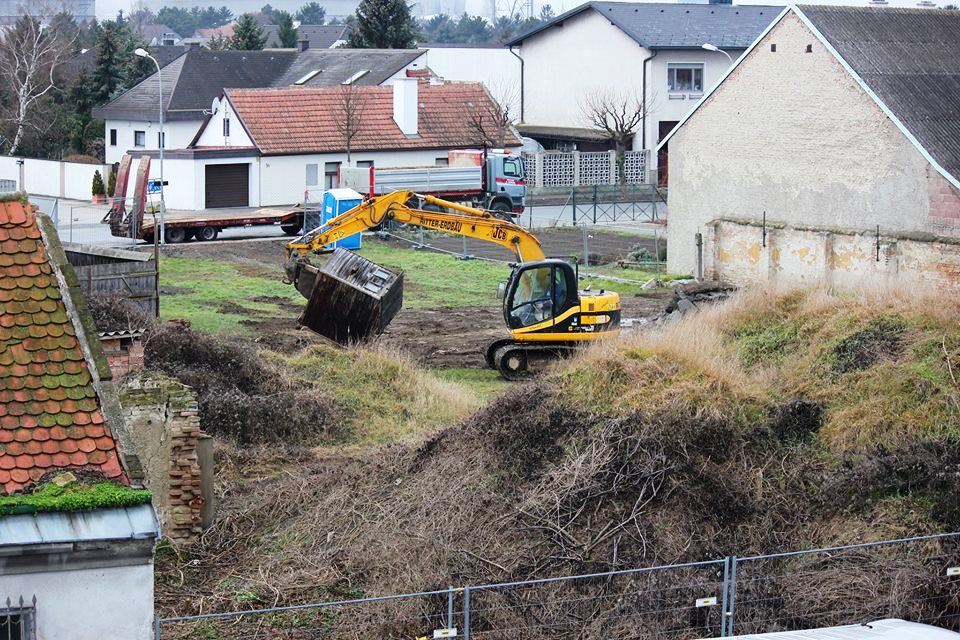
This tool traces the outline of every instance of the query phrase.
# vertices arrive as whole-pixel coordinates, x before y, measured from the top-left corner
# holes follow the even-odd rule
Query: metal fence
[[[156,640],[198,638],[291,639],[322,638],[390,638],[403,639],[453,637],[466,639],[609,638],[688,640],[862,622],[891,616],[953,629],[960,629],[960,532],[826,548],[543,579],[461,587],[392,596],[315,603],[298,606],[155,619]]]
[[[573,226],[585,224],[604,225],[626,223],[646,223],[664,221],[666,212],[665,194],[651,185],[627,185],[574,187],[567,189],[555,189],[528,193],[525,200],[525,211],[518,221],[530,228]]]

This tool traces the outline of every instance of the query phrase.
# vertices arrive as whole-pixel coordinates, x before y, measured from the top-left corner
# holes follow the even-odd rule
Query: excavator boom
[[[538,239],[523,227],[496,217],[490,213],[427,195],[419,195],[411,191],[398,191],[382,196],[368,199],[357,206],[291,242],[287,246],[287,261],[296,256],[321,251],[325,246],[356,233],[372,229],[389,219],[402,223],[487,241],[506,247],[516,255],[518,262],[538,261],[546,258]],[[450,211],[435,211],[410,207],[407,203],[418,200]]]

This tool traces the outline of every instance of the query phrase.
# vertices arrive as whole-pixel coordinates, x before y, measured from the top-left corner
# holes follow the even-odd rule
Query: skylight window
[[[359,71],[347,79],[342,82],[343,85],[351,85],[366,75],[370,73],[370,69],[365,69],[360,71]]]
[[[301,85],[305,84],[321,72],[321,69],[317,69],[309,72],[299,79],[294,82],[294,85]]]

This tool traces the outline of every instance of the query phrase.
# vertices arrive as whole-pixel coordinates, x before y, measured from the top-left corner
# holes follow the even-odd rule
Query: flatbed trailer
[[[241,212],[223,212],[195,214],[166,214],[164,221],[165,242],[170,243],[186,242],[192,238],[202,241],[213,241],[221,231],[228,228],[279,225],[286,235],[294,235],[300,232],[302,224],[302,209],[284,209],[266,208],[247,213]],[[159,218],[154,219],[143,219],[135,237],[152,242],[155,231],[155,222],[159,226]]]
[[[180,243],[195,238],[202,241],[214,240],[221,231],[228,228],[279,225],[286,235],[295,235],[301,231],[303,220],[302,206],[287,209],[267,208],[243,212],[231,211],[188,214],[165,214],[163,224],[166,243]],[[126,188],[132,163],[131,155],[123,155],[117,175],[117,188],[112,205],[102,222],[110,225],[111,236],[140,239],[153,243],[156,227],[161,222],[156,214],[145,215],[150,158],[145,156],[140,159],[134,184],[134,192],[130,209],[126,208]]]

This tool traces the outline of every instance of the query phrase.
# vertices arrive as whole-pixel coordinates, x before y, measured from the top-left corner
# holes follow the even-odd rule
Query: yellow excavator
[[[289,243],[286,250],[288,278],[309,298],[309,288],[297,285],[304,265],[309,263],[309,254],[323,252],[329,245],[359,232],[377,228],[387,220],[487,241],[506,247],[516,254],[517,260],[503,292],[503,312],[509,335],[489,343],[485,354],[488,365],[509,380],[521,378],[529,371],[531,362],[562,356],[583,343],[619,334],[620,301],[618,293],[606,291],[579,291],[577,274],[573,266],[563,260],[546,258],[538,239],[528,230],[493,213],[410,191],[398,191],[367,199],[359,205]]]

